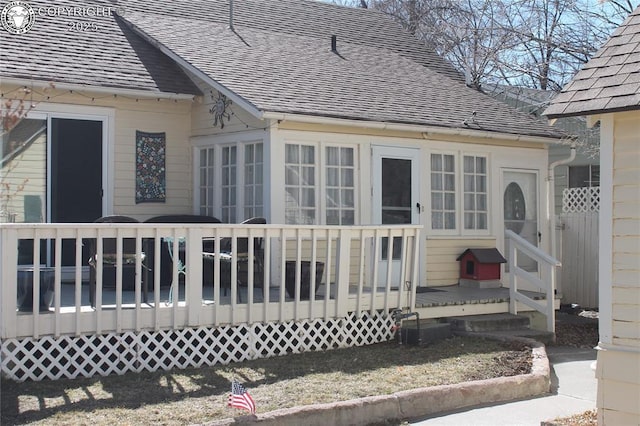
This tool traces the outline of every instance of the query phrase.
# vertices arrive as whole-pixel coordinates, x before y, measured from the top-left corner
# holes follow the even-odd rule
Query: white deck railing
[[[508,250],[508,264],[510,287],[510,313],[514,314],[518,313],[517,303],[520,302],[546,315],[547,331],[555,332],[555,291],[556,287],[555,276],[555,268],[561,266],[560,262],[512,231],[507,230],[505,234]],[[545,300],[535,300],[520,292],[520,284],[521,280],[545,294]],[[518,258],[520,254],[526,255],[538,264],[535,272],[528,271],[518,266]]]
[[[181,329],[191,327],[261,323],[320,318],[341,318],[352,312],[387,310],[414,306],[416,285],[418,274],[418,258],[419,226],[296,226],[272,225],[91,223],[87,224],[3,224],[0,230],[0,338],[10,338],[117,333],[128,331]],[[101,266],[95,269],[95,308],[89,301],[89,284],[86,279],[88,246],[94,247],[98,266],[107,255],[104,244],[115,241],[113,286],[107,286],[107,274]],[[181,253],[185,268],[182,272],[179,262],[172,262],[171,273],[174,291],[169,293],[165,282],[161,284],[161,268],[151,266],[163,264],[161,253],[168,241],[173,253]],[[34,289],[26,309],[18,310],[18,277],[26,278]],[[300,297],[305,261],[311,265],[310,292],[308,300]],[[40,310],[41,290],[48,286],[52,280],[53,300],[48,310]],[[393,261],[382,259],[381,252],[391,253],[399,238],[402,249]],[[60,254],[71,250],[75,265],[64,268]],[[231,256],[221,255],[221,240],[231,238]],[[314,267],[318,261],[325,264],[321,282],[316,282]],[[245,237],[249,242],[247,255],[233,255]],[[126,245],[135,243],[135,254],[123,257]],[[73,269],[72,281],[64,281],[63,269]],[[260,253],[256,253],[253,242],[261,239]],[[264,258],[263,267],[254,266],[257,257]],[[29,247],[27,262],[24,258],[25,245]],[[227,282],[221,277],[224,273],[231,274]],[[32,269],[26,269],[18,263],[28,263]],[[203,241],[210,241],[209,246],[203,246]]]

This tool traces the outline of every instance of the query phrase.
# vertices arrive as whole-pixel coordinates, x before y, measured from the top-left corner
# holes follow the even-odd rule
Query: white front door
[[[538,173],[533,171],[505,170],[503,173],[503,217],[505,230],[510,230],[519,235],[537,247],[541,237],[538,226]],[[528,271],[537,271],[537,262],[520,253],[518,256],[518,266]]]
[[[372,168],[373,224],[418,224],[420,208],[419,199],[419,149],[382,146],[374,146],[372,151],[373,161]],[[385,285],[389,264],[392,268],[392,286],[399,286],[401,273],[400,267],[401,251],[401,238],[394,238],[391,260],[389,258],[387,238],[382,238],[378,263],[378,285]]]

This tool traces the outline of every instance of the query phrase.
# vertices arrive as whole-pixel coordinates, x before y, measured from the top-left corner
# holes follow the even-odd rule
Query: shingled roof
[[[219,84],[225,90],[238,96],[257,111],[321,116],[357,120],[420,125],[558,138],[560,134],[545,123],[528,114],[520,112],[465,85],[460,75],[445,61],[379,11],[341,7],[327,3],[304,0],[234,0],[233,31],[230,27],[228,0],[175,2],[168,5],[131,0],[126,3],[125,21],[151,42],[162,47]],[[336,51],[331,51],[331,37],[336,36]]]
[[[229,0],[177,0],[169,2],[154,0],[120,0],[112,3],[105,0],[59,0],[56,5],[76,7],[117,4],[120,17],[91,18],[97,21],[98,31],[79,33],[68,31],[71,20],[60,17],[38,21],[28,34],[9,37],[9,48],[3,49],[0,76],[17,78],[176,93],[198,93],[182,69],[192,72],[238,100],[258,115],[265,113],[299,114],[355,120],[418,125],[518,135],[559,138],[559,134],[542,120],[514,109],[464,84],[463,78],[454,68],[384,14],[378,11],[343,7],[311,0],[234,0],[233,29],[229,28]],[[337,50],[331,51],[331,37],[336,36]],[[35,7],[45,4],[43,0],[29,2]]]
[[[35,23],[29,32],[19,35],[13,35],[0,29],[0,79],[14,79],[23,81],[52,82],[57,84],[82,85],[105,88],[121,88],[147,91],[152,94],[171,93],[197,95],[201,92],[174,62],[144,41],[127,26],[119,24],[114,16],[71,17],[53,12],[37,14]],[[81,9],[114,7],[111,2],[103,0],[57,0],[53,3],[45,0],[28,0],[29,5],[35,10],[52,6],[58,8],[68,7]],[[85,32],[74,26],[79,23],[95,24],[95,27],[85,27]]]
[[[581,115],[591,115],[606,112],[616,112],[640,109],[640,7],[637,7],[611,37],[593,57],[563,89],[559,95],[553,99],[550,105],[543,114],[550,118]]]

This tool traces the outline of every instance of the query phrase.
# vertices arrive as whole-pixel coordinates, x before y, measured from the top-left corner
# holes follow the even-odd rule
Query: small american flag
[[[240,384],[235,378],[232,382],[231,390],[231,394],[228,399],[228,406],[249,411],[252,413],[255,413],[256,409],[255,403],[253,399],[242,384]]]

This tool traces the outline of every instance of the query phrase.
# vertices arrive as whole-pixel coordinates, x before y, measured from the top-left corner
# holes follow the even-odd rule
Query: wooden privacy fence
[[[560,257],[562,262],[559,287],[563,303],[575,303],[583,307],[598,308],[599,238],[599,203],[600,187],[586,187],[584,188],[566,188],[563,192],[563,211],[559,218],[561,249]]]

